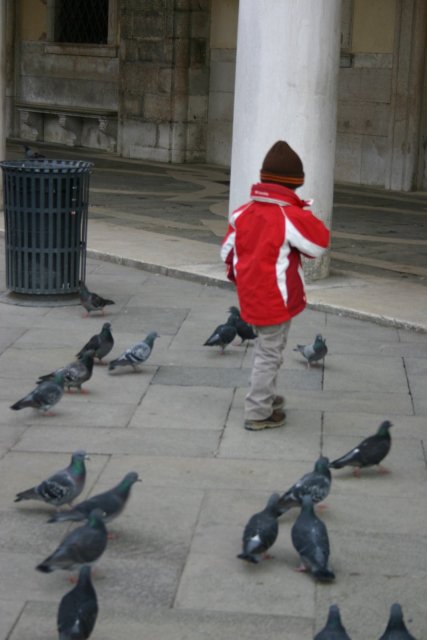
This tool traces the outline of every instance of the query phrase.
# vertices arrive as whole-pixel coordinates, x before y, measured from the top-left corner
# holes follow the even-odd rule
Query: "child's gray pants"
[[[254,348],[250,390],[245,399],[245,420],[261,420],[269,417],[273,411],[272,405],[274,397],[277,393],[277,377],[279,369],[283,362],[283,352],[286,346],[291,321],[275,325],[254,327],[258,335],[255,341]]]

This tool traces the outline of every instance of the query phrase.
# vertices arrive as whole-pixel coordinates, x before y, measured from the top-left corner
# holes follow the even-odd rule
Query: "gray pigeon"
[[[46,157],[45,155],[38,153],[40,152],[35,151],[30,147],[28,145],[24,145],[24,149],[26,158],[29,159],[36,159],[40,160],[41,159],[45,159]]]
[[[153,331],[147,335],[145,339],[133,345],[124,351],[117,359],[113,360],[109,363],[109,372],[120,366],[132,366],[133,370],[138,372],[138,365],[140,365],[148,359],[152,352],[155,340],[158,336],[157,332]]]
[[[73,530],[67,535],[63,539],[57,549],[47,558],[43,562],[36,566],[36,569],[44,573],[49,573],[58,569],[67,570],[73,570],[85,564],[92,564],[99,558],[106,549],[108,536],[106,527],[103,518],[103,512],[99,509],[95,509],[90,515],[88,520],[84,525]]]
[[[400,603],[394,603],[391,608],[388,623],[384,633],[379,640],[416,640],[414,636],[410,634],[404,622],[402,609]]]
[[[330,548],[328,534],[326,526],[317,516],[314,512],[312,497],[309,494],[302,497],[302,505],[300,513],[291,530],[291,536],[294,547],[300,556],[301,562],[300,571],[304,571],[309,570],[316,579],[322,582],[330,581],[335,579],[335,575],[328,567]]]
[[[302,505],[302,497],[307,494],[311,496],[314,504],[318,503],[326,499],[330,491],[331,483],[331,473],[329,469],[329,459],[324,456],[320,456],[316,462],[313,471],[304,475],[289,489],[282,495],[279,501],[280,516],[293,507]]]
[[[236,328],[237,335],[241,338],[241,345],[247,340],[252,340],[256,339],[257,335],[254,331],[252,326],[244,321],[241,317],[239,308],[232,306],[229,309],[231,316],[229,320]]]
[[[133,484],[140,480],[136,472],[129,472],[118,485],[107,491],[92,497],[74,506],[71,510],[67,511],[57,512],[47,522],[80,521],[87,519],[94,509],[98,509],[102,510],[104,522],[108,522],[118,517],[124,509],[127,503]]]
[[[76,388],[82,393],[87,393],[87,391],[82,389],[82,384],[88,381],[92,376],[94,360],[94,350],[89,350],[84,352],[82,356],[77,360],[70,363],[48,374],[39,377],[37,383],[39,384],[46,381],[53,380],[57,374],[63,375],[64,385],[69,391],[72,388]]]
[[[311,363],[321,360],[323,360],[323,364],[326,355],[328,351],[326,344],[326,340],[322,336],[321,334],[317,334],[313,343],[308,345],[304,345],[298,344],[294,351],[300,352],[307,361],[307,367],[310,367]]]
[[[242,542],[242,553],[236,557],[257,564],[261,558],[274,543],[278,534],[278,525],[277,518],[279,514],[278,508],[279,494],[274,492],[270,497],[264,510],[253,515],[249,520],[245,527]]]
[[[106,299],[95,293],[90,291],[87,287],[84,282],[80,282],[80,288],[79,293],[80,297],[80,301],[82,305],[87,311],[86,318],[90,312],[97,311],[101,311],[104,315],[104,307],[108,305],[112,305],[116,303],[112,300]]]
[[[337,605],[334,604],[330,606],[327,622],[324,628],[315,635],[314,640],[351,640],[342,624],[339,609]]]
[[[378,429],[377,433],[365,439],[357,446],[341,457],[331,462],[329,466],[334,469],[340,469],[346,466],[350,466],[354,467],[353,474],[359,478],[361,468],[378,465],[380,471],[386,472],[386,469],[380,464],[389,452],[391,448],[391,436],[388,430],[394,425],[389,421],[383,421]]]
[[[60,401],[64,392],[64,376],[60,373],[56,373],[53,380],[44,381],[37,385],[37,387],[23,398],[15,403],[10,408],[14,410],[20,410],[24,408],[32,408],[41,410],[47,413],[50,409]]]
[[[57,627],[59,636],[59,640],[86,640],[90,637],[95,625],[98,613],[98,607],[97,596],[91,580],[91,568],[87,565],[83,565],[80,569],[77,583],[75,587],[63,596],[58,609],[57,618]]]
[[[205,342],[202,346],[219,346],[221,349],[221,354],[223,354],[227,345],[231,343],[237,335],[236,322],[236,316],[230,315],[226,323],[217,326],[211,335]]]
[[[101,364],[102,359],[111,351],[114,345],[114,340],[111,331],[111,324],[107,321],[103,326],[101,332],[91,337],[89,341],[85,345],[76,355],[76,357],[81,358],[85,352],[92,350],[94,351],[94,355],[99,361]]]
[[[27,490],[21,492],[16,495],[15,502],[26,500],[36,500],[43,501],[56,507],[66,504],[71,504],[81,493],[84,487],[86,476],[86,472],[85,461],[88,457],[85,451],[81,450],[77,450],[72,455],[70,464],[68,467],[57,472],[36,486]]]

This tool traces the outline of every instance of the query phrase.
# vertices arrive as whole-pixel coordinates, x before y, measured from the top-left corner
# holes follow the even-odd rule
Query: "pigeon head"
[[[326,342],[326,341],[322,336],[321,334],[317,334],[315,338],[315,343],[320,344],[325,344]]]
[[[102,332],[106,332],[111,330],[112,326],[110,322],[105,322],[102,327]]]
[[[281,512],[280,513],[279,503],[280,497],[278,493],[273,493],[270,497],[267,503],[266,509],[273,517],[277,517],[279,516]]]
[[[153,347],[154,342],[157,337],[159,337],[159,335],[156,331],[152,331],[146,336],[145,341],[150,347]]]
[[[329,473],[329,458],[325,456],[320,456],[317,460],[315,464],[314,470],[319,473],[324,473],[327,469]]]
[[[90,459],[85,450],[78,450],[72,453],[72,467],[78,470],[84,467],[84,461]]]
[[[304,494],[302,498],[301,510],[305,513],[313,513],[314,511],[313,506],[313,502],[312,498],[310,494]]]
[[[128,488],[132,486],[135,482],[142,481],[140,477],[139,479],[138,473],[134,472],[129,472],[123,479],[120,484],[124,488]]]
[[[64,386],[65,377],[65,373],[62,371],[56,371],[54,375],[53,380],[54,382],[62,387]]]
[[[91,569],[90,565],[82,565],[79,572],[79,576],[78,581],[80,584],[90,580],[91,576]]]
[[[391,422],[387,420],[382,422],[378,429],[377,434],[378,435],[383,437],[388,435],[388,430],[393,426]]]
[[[85,364],[89,364],[93,361],[95,354],[95,350],[93,349],[88,349],[83,352],[79,358]]]
[[[88,523],[91,527],[98,528],[105,528],[104,519],[106,515],[104,511],[100,508],[96,508],[91,511],[88,518]]]
[[[334,604],[330,606],[328,618],[327,625],[330,630],[342,630],[342,625],[340,613],[338,606]]]
[[[239,309],[235,306],[231,306],[230,308],[229,306],[229,313],[235,316],[236,316],[240,317],[240,313]]]
[[[403,618],[403,613],[401,605],[398,603],[394,603],[391,607],[390,611],[390,615],[387,629],[398,630],[407,630]]]

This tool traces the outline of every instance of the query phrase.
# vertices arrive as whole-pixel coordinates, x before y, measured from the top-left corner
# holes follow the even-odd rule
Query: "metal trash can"
[[[20,294],[54,295],[72,294],[79,292],[79,281],[85,281],[89,179],[92,163],[83,161],[45,160],[6,161],[0,162],[3,173],[3,192],[5,223],[6,272],[6,285],[8,289]]]

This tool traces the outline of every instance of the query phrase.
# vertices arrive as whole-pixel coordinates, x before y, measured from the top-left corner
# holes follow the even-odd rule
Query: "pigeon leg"
[[[303,573],[307,572],[307,569],[303,563],[302,563],[299,565],[300,566],[293,569],[295,572],[299,572]]]
[[[328,505],[321,503],[323,504],[318,504],[317,507],[318,510],[327,510],[329,508]]]
[[[360,469],[359,467],[355,467],[352,472],[354,477],[359,478],[360,478],[360,473],[361,475]]]
[[[386,474],[390,473],[389,469],[388,469],[380,464],[378,466],[378,471],[382,474]]]
[[[262,554],[262,558],[265,560],[269,560],[274,558],[274,556],[273,556],[267,552],[266,552]]]

